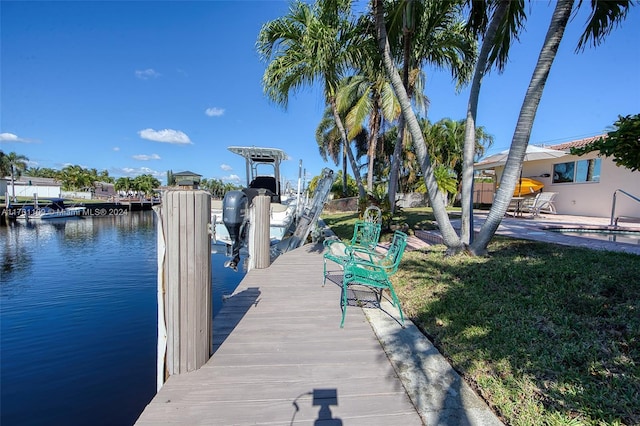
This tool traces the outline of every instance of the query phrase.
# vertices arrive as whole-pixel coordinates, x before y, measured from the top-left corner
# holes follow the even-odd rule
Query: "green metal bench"
[[[341,329],[344,325],[346,310],[348,303],[347,294],[349,285],[355,284],[369,287],[380,290],[377,294],[377,300],[380,304],[382,297],[382,293],[385,289],[389,290],[394,306],[398,309],[402,325],[404,328],[404,316],[398,298],[391,282],[390,278],[397,270],[407,244],[407,235],[400,231],[395,231],[390,245],[386,255],[382,256],[369,250],[354,248],[351,257],[343,266],[344,272],[343,279],[341,307],[342,307],[342,319],[340,325]]]
[[[358,249],[368,251],[373,251],[378,243],[381,229],[381,225],[375,222],[358,220],[355,224],[352,238],[349,244],[337,239],[331,240],[325,240],[323,244],[325,249],[323,256],[324,260],[323,287],[326,283],[327,271],[327,260],[333,261],[342,267],[351,257],[354,249]]]

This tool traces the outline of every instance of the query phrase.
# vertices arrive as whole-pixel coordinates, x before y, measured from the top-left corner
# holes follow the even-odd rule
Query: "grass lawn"
[[[435,246],[427,250],[405,253],[394,283],[405,312],[508,425],[640,425],[640,256],[622,253],[606,252],[507,238],[497,236],[489,246],[490,257],[444,256],[445,246]],[[424,228],[431,228],[433,217],[428,209],[405,209],[394,221]],[[326,223],[342,238],[350,239],[355,214],[323,215]]]

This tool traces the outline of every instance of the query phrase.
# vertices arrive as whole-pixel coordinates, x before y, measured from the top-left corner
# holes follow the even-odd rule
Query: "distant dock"
[[[160,199],[123,198],[116,201],[94,202],[80,202],[69,203],[69,205],[86,207],[86,210],[79,216],[84,217],[119,216],[132,211],[136,211],[151,210],[153,206],[160,204]],[[19,202],[11,205],[8,209],[4,203],[0,207],[0,224],[5,225],[7,219],[11,221],[16,219],[24,208],[35,208],[34,202]],[[39,203],[40,207],[47,205],[46,198]]]

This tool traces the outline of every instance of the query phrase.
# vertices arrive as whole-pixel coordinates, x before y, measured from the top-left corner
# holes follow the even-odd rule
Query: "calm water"
[[[60,220],[33,224],[18,223],[8,227],[0,227],[0,351],[0,425],[128,425],[134,422],[155,393],[157,325],[156,279],[157,275],[155,218],[153,212],[133,212],[125,216]],[[212,255],[214,316],[222,304],[222,295],[233,291],[243,276],[222,267],[224,255]]]

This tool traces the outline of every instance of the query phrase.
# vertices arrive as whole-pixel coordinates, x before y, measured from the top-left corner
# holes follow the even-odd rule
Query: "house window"
[[[578,183],[583,182],[599,182],[600,176],[601,158],[593,158],[595,159],[581,160],[573,162],[559,163],[554,165],[553,172],[553,183],[570,183],[574,182]]]

